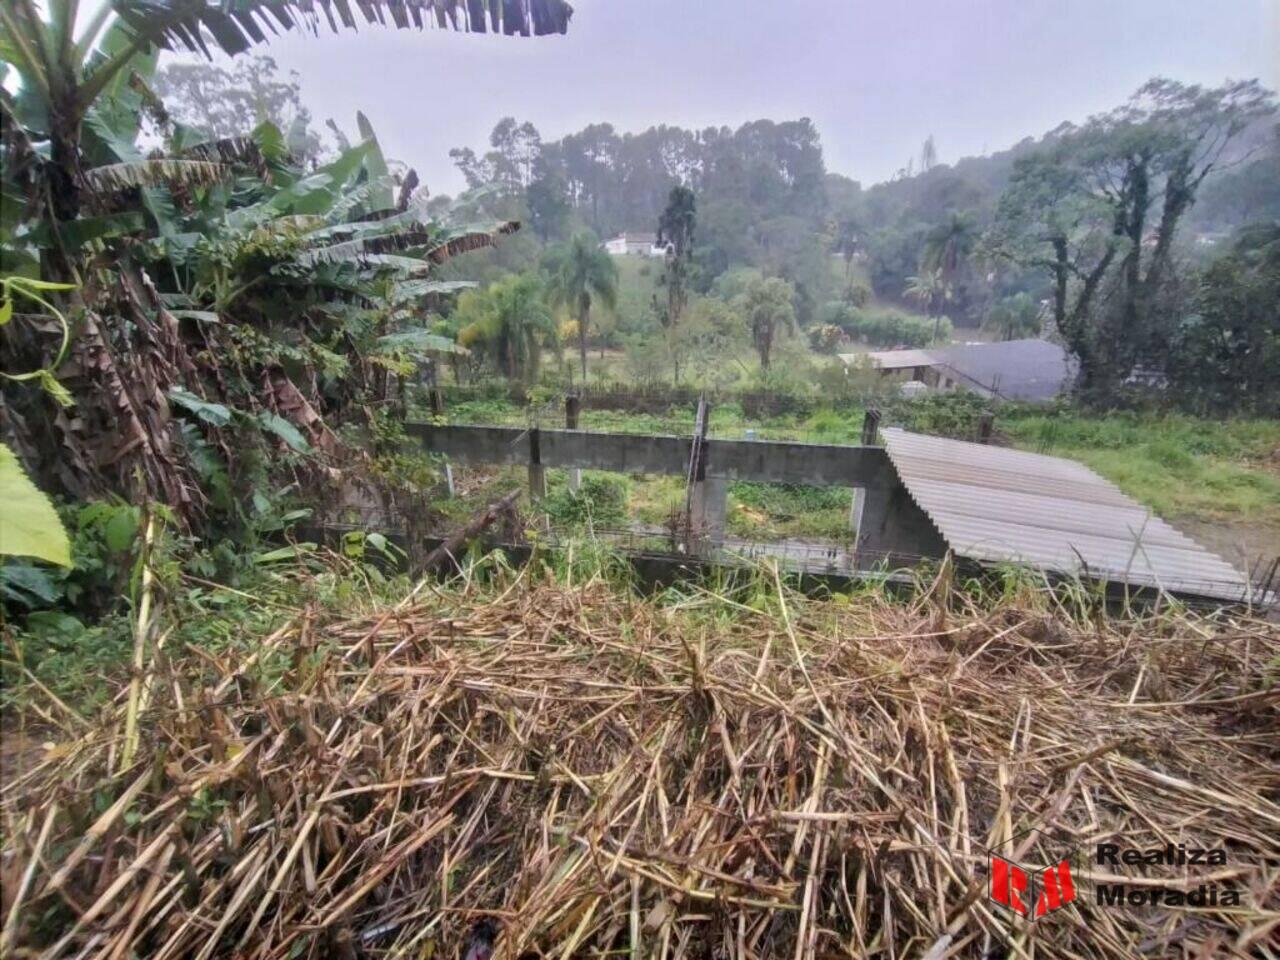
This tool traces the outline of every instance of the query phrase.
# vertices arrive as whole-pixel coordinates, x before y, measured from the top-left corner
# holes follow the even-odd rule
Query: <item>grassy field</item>
[[[1021,448],[1080,460],[1162,515],[1210,520],[1234,519],[1280,525],[1280,423],[1262,420],[1207,420],[1181,416],[1152,417],[1117,414],[1098,419],[1074,414],[1040,415],[1029,413],[999,418],[999,427]]]

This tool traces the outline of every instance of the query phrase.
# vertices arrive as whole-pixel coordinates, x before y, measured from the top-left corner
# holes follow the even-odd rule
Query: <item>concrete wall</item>
[[[860,489],[854,520],[858,526],[857,548],[870,565],[883,561],[945,555],[946,545],[936,528],[909,496],[883,447],[811,444],[779,441],[707,440],[705,479],[695,485],[694,521],[712,543],[723,541],[728,480],[849,487]],[[604,433],[557,429],[538,429],[539,465],[532,464],[530,430],[521,427],[409,424],[405,428],[429,451],[464,464],[529,464],[532,478],[547,468],[578,468],[630,474],[685,475],[689,466],[691,439],[672,436]]]
[[[849,487],[869,486],[896,482],[896,476],[882,446],[844,446],[789,442],[709,439],[706,444],[706,474],[735,480]],[[549,468],[575,467],[628,474],[685,475],[688,468],[691,439],[672,436],[604,433],[544,428],[539,430],[540,461]],[[484,464],[526,464],[530,457],[529,431],[519,427],[410,424],[405,429],[422,443],[426,451],[443,454],[454,462]]]

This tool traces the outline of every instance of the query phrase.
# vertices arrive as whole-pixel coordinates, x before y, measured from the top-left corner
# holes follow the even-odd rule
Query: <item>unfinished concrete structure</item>
[[[885,429],[886,446],[874,445],[878,420],[873,410],[867,418],[862,445],[835,445],[780,441],[712,439],[696,434],[692,437],[587,432],[582,430],[409,423],[407,428],[427,450],[465,464],[526,464],[533,498],[544,496],[546,468],[585,469],[639,475],[687,476],[691,551],[710,554],[724,545],[729,480],[848,487],[855,489],[851,523],[857,534],[853,565],[863,568],[953,555],[982,564],[1016,562],[1056,575],[1075,576],[1206,599],[1263,603],[1270,597],[1229,564],[1182,535],[1081,464],[1065,459]]]
[[[857,488],[852,524],[857,530],[858,564],[868,566],[885,560],[896,562],[943,555],[947,546],[934,525],[911,498],[882,446],[846,446],[776,441],[704,439],[699,472],[691,484],[690,518],[712,548],[724,541],[728,482],[732,480]],[[531,494],[536,498],[544,493],[546,468],[586,469],[638,475],[688,475],[695,437],[600,433],[576,430],[410,423],[406,428],[431,452],[442,454],[454,462],[476,464],[526,464],[529,469]]]

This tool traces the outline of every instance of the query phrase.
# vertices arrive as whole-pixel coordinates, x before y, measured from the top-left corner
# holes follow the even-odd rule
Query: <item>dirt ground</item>
[[[1280,556],[1280,524],[1217,520],[1209,521],[1184,516],[1175,518],[1170,521],[1175,527],[1198,543],[1219,555],[1242,571],[1257,577],[1264,576],[1273,558]]]

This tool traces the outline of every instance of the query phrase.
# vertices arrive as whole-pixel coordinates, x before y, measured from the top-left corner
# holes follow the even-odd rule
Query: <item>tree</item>
[[[508,195],[518,195],[534,180],[535,172],[542,154],[542,142],[540,132],[529,122],[519,123],[510,116],[501,119],[494,127],[489,138],[490,150],[479,158],[471,148],[455,148],[450,151],[450,156],[464,176],[470,190],[484,186],[493,187]]]
[[[851,293],[853,289],[851,273],[853,260],[861,248],[862,243],[861,236],[862,232],[858,221],[851,217],[845,217],[836,224],[833,245],[833,251],[840,255],[844,263],[844,275],[846,291]]]
[[[1168,368],[1170,387],[1181,402],[1199,413],[1219,414],[1245,412],[1260,416],[1280,416],[1280,266],[1280,225],[1261,224],[1241,230],[1228,253],[1216,259],[1202,274],[1195,297],[1195,311],[1180,324],[1172,339]]]
[[[542,348],[558,344],[554,319],[546,303],[543,285],[536,275],[523,274],[510,277],[484,290],[469,291],[459,298],[455,317],[460,325],[459,342],[465,346],[483,343],[502,374],[513,381],[531,382],[537,374]]]
[[[1004,298],[992,306],[983,325],[986,330],[997,335],[1002,340],[1012,340],[1039,335],[1041,324],[1041,307],[1027,292],[1020,292],[1012,296]]]
[[[6,390],[0,420],[28,464],[46,468],[60,488],[76,496],[118,491],[161,502],[190,519],[204,508],[196,475],[236,449],[225,437],[201,438],[201,425],[253,422],[297,449],[300,423],[320,435],[329,431],[319,410],[343,409],[367,387],[381,391],[414,368],[411,356],[431,347],[423,331],[406,328],[406,320],[444,291],[422,275],[435,264],[514,229],[450,231],[410,206],[411,184],[390,182],[382,154],[368,140],[311,177],[290,160],[284,133],[269,122],[229,140],[213,140],[180,124],[166,124],[163,104],[149,87],[159,50],[176,48],[238,55],[283,29],[356,28],[352,7],[337,0],[112,0],[90,5],[71,0],[6,0],[0,4],[0,45],[6,82],[0,89],[1,253],[4,271],[84,280],[71,298],[74,418],[49,410],[39,397]],[[563,0],[440,7],[371,0],[358,6],[366,21],[421,28],[431,23],[468,31],[564,32],[571,10]],[[145,156],[137,141],[142,117],[150,114],[166,133],[166,157]],[[201,399],[201,389],[216,397],[232,392],[249,410]],[[5,347],[30,352],[13,324]],[[236,357],[235,370],[217,367],[219,349]],[[174,412],[185,403],[196,420],[179,422]],[[321,382],[334,389],[321,398]]]
[[[951,297],[951,288],[941,268],[925,269],[918,274],[907,278],[907,285],[904,290],[905,296],[916,301],[924,307],[929,317],[934,318],[941,316],[945,304]]]
[[[935,141],[933,135],[930,133],[924,142],[921,153],[921,172],[926,173],[937,164],[937,154]]]
[[[618,282],[617,268],[610,256],[591,233],[582,232],[575,235],[569,243],[548,252],[545,263],[549,291],[552,302],[571,311],[578,324],[578,336],[583,380],[587,379],[587,343],[590,329],[593,300],[612,310],[617,304]]]
[[[526,188],[525,197],[531,226],[538,237],[543,243],[565,235],[571,209],[567,195],[567,185],[558,170],[548,167],[540,161],[535,166],[534,178]]]
[[[793,287],[785,281],[778,278],[760,278],[752,280],[735,305],[747,320],[751,330],[753,343],[760,359],[761,369],[766,373],[769,369],[771,355],[777,334],[794,332],[796,325]]]
[[[667,287],[667,304],[665,312],[659,314],[664,327],[676,327],[688,298],[687,288],[692,264],[694,235],[696,224],[696,203],[693,191],[682,185],[672,188],[658,224],[658,243],[666,245],[662,283]]]
[[[304,163],[318,158],[321,151],[321,138],[311,127],[311,113],[302,103],[298,74],[292,70],[286,79],[278,78],[276,61],[268,56],[256,55],[236,58],[230,71],[206,62],[170,63],[157,72],[152,83],[152,88],[172,118],[203,132],[212,140],[233,138],[245,134],[267,120],[286,132],[286,142],[292,155]]]
[[[1143,86],[1127,104],[1064,133],[1049,147],[1017,161],[988,242],[993,255],[1045,272],[1052,283],[1052,314],[1058,332],[1079,361],[1081,392],[1102,400],[1112,396],[1137,363],[1154,355],[1167,332],[1165,312],[1160,309],[1163,287],[1173,279],[1176,230],[1208,175],[1219,167],[1230,144],[1250,122],[1275,112],[1274,96],[1252,80],[1209,89],[1156,78]]]
[[[952,279],[957,275],[975,246],[978,238],[978,231],[972,214],[968,212],[959,213],[952,211],[944,222],[931,230],[926,237],[922,263],[930,268],[941,270],[943,278]]]

